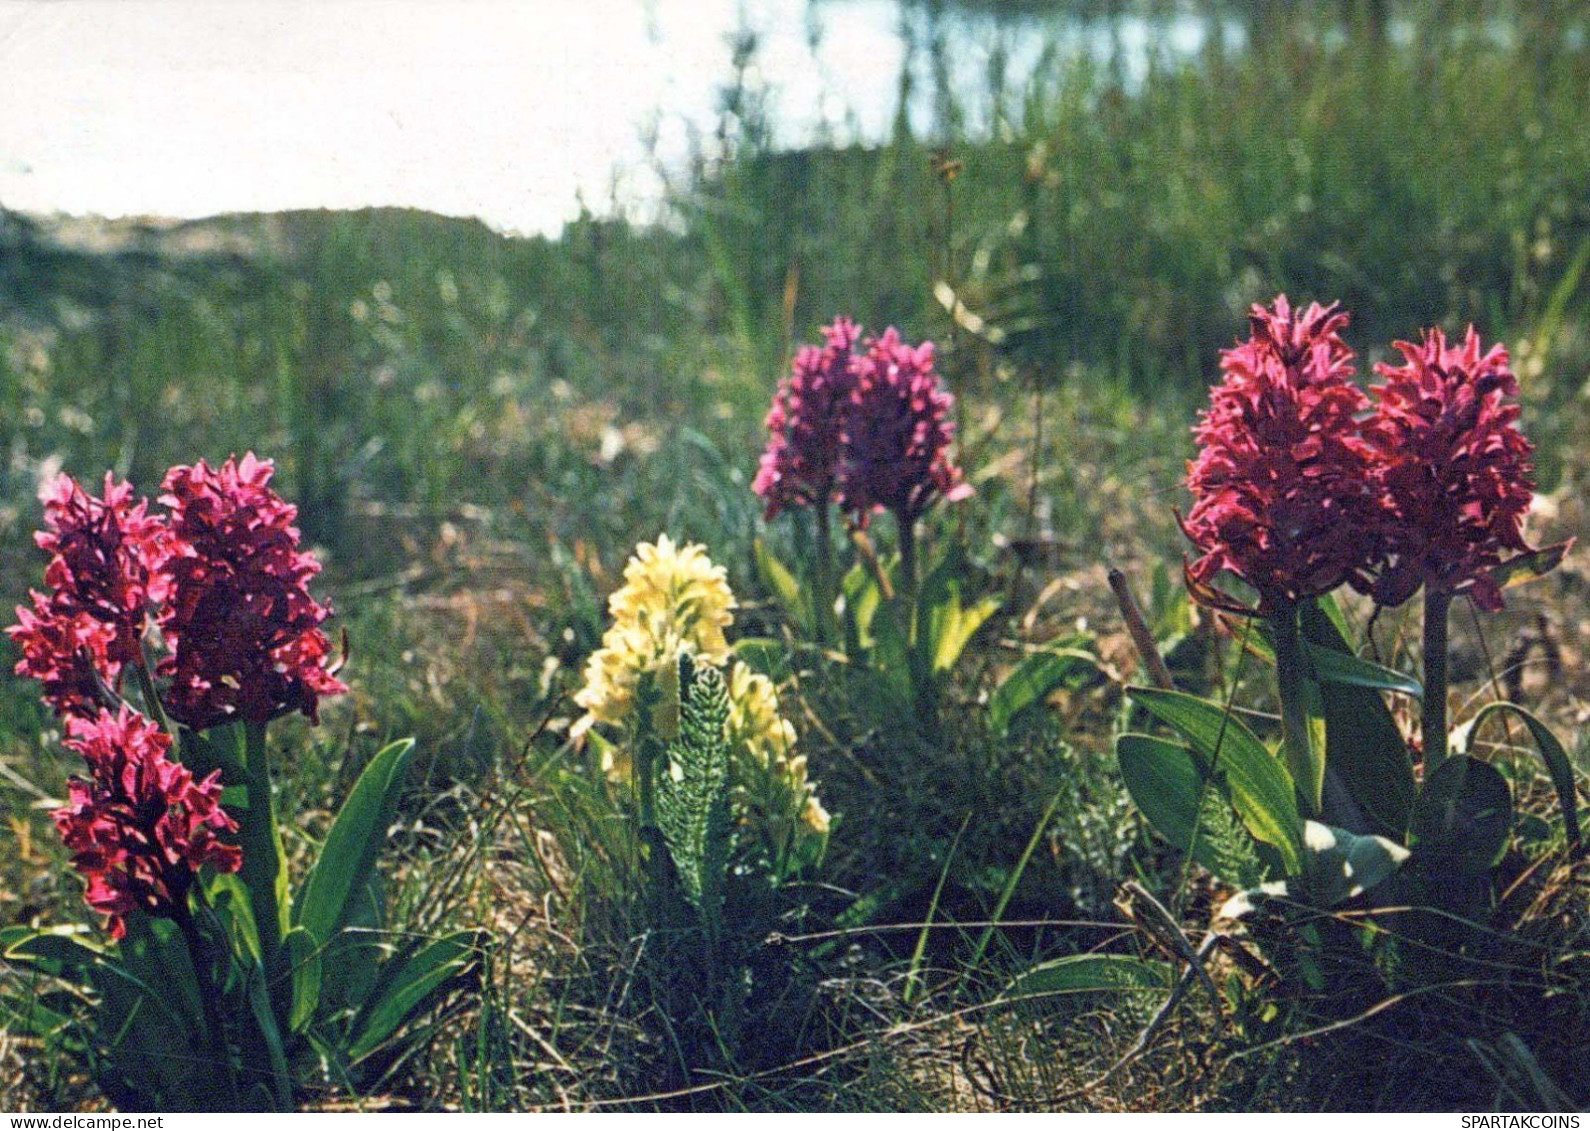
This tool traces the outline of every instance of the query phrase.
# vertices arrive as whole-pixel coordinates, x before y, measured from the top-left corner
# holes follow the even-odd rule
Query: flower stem
[[[903,510],[895,512],[900,554],[899,581],[897,588],[900,594],[911,600],[915,598],[917,587],[917,576],[915,526],[915,515]]]
[[[288,881],[285,852],[274,810],[265,723],[241,723],[244,779],[249,805],[240,823],[239,840],[244,856],[239,875],[248,890],[260,940],[267,982],[274,989],[288,968],[283,943],[288,924]]]
[[[1317,713],[1310,709],[1310,670],[1299,629],[1296,603],[1286,603],[1272,617],[1284,750],[1304,816],[1314,816],[1321,810],[1324,773],[1324,742],[1316,742],[1313,731],[1313,720]]]
[[[167,734],[173,733],[169,722],[157,693],[146,656],[141,648],[139,662],[133,665],[136,681],[145,706],[145,713]]]
[[[218,1005],[220,994],[214,982],[210,960],[210,949],[183,897],[172,905],[170,915],[183,935],[197,981],[207,1034],[203,1046],[220,1063],[230,1105],[229,1110],[240,1110],[240,1100],[230,1041],[224,1027]]]
[[[816,555],[814,586],[815,621],[814,628],[819,643],[832,644],[836,636],[834,622],[834,568],[830,509],[826,495],[814,506]]]
[[[1446,759],[1448,747],[1447,720],[1448,662],[1448,627],[1451,592],[1426,586],[1424,602],[1423,652],[1424,695],[1421,720],[1425,780]]]

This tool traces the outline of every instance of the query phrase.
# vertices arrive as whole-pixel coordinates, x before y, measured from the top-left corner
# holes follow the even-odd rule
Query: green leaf
[[[931,572],[921,585],[917,600],[917,665],[924,675],[936,676],[953,669],[967,645],[982,625],[1002,607],[1002,599],[989,595],[966,606],[963,597],[968,567],[963,552],[951,551]]]
[[[1418,699],[1422,699],[1423,689],[1419,681],[1412,677],[1331,647],[1309,642],[1306,648],[1316,676],[1320,683],[1363,688],[1406,695]]]
[[[82,981],[88,968],[106,958],[106,951],[83,928],[63,926],[40,929],[17,926],[0,931],[0,960],[17,965],[24,966],[49,976],[63,978],[76,982]]]
[[[913,710],[918,678],[931,682],[929,674],[919,668],[913,671],[913,654],[909,638],[908,609],[899,598],[884,604],[872,619],[873,642],[867,682],[871,693],[869,706],[880,708],[885,715],[910,715]],[[931,685],[925,689],[931,694]]]
[[[265,1065],[261,1065],[249,1056],[243,1056],[238,1077],[239,1086],[248,1099],[254,1099],[258,1106],[267,1110],[292,1111],[292,1084],[281,1036],[268,990],[262,978],[250,978],[246,991],[250,1015],[254,1023],[254,1036],[265,1051]]]
[[[242,865],[237,875],[249,896],[252,920],[269,968],[274,966],[290,913],[286,857],[274,811],[265,725],[256,723],[238,723],[198,733],[182,730],[183,760],[198,777],[218,767],[227,786],[229,812],[239,823],[237,839],[242,851]]]
[[[1009,673],[990,697],[987,707],[987,719],[992,730],[999,735],[1007,733],[1011,724],[1023,711],[1047,697],[1051,692],[1080,671],[1098,669],[1099,659],[1090,653],[1076,648],[1044,649],[1025,657],[1019,665]]]
[[[1294,783],[1286,769],[1235,715],[1217,705],[1181,692],[1130,686],[1129,696],[1187,739],[1209,772],[1221,774],[1228,783],[1232,804],[1254,837],[1278,850],[1284,869],[1290,874],[1300,871],[1302,860],[1302,826]]]
[[[709,931],[715,931],[721,909],[733,835],[732,819],[729,812],[730,763],[727,727],[730,705],[721,671],[684,651],[678,661],[680,720],[678,738],[669,742],[656,774],[656,817],[688,902],[696,907]]]
[[[193,1032],[203,1033],[206,1017],[193,956],[180,929],[169,919],[151,917],[141,913],[125,916],[126,934],[118,945],[120,962],[106,961],[96,964],[95,970],[114,970],[122,977],[154,997],[161,1011],[172,1019],[190,1026]]]
[[[412,738],[389,744],[375,756],[361,774],[332,827],[307,878],[294,910],[296,924],[305,927],[321,946],[330,943],[346,922],[353,896],[371,872],[394,816],[414,746]]]
[[[762,583],[777,600],[789,617],[804,630],[813,625],[813,611],[810,596],[793,574],[777,557],[762,538],[754,540],[753,549],[758,575]]]
[[[263,963],[264,957],[261,940],[255,920],[249,892],[238,874],[218,874],[211,877],[206,884],[206,899],[221,920],[236,952],[258,963]]]
[[[52,1040],[73,1027],[75,1020],[72,1016],[58,1011],[43,1003],[37,995],[0,993],[0,1028],[15,1036],[25,1035],[44,1040]]]
[[[1490,571],[1491,579],[1500,587],[1508,587],[1541,577],[1559,565],[1572,545],[1570,540],[1521,554],[1495,567]]]
[[[319,943],[306,927],[294,926],[285,939],[285,950],[289,967],[292,1000],[288,1016],[289,1031],[299,1033],[316,1017],[320,1004],[323,967]]]
[[[223,1035],[209,1033],[194,969],[181,931],[168,919],[152,919],[140,912],[126,916],[127,933],[117,946],[119,960],[106,959],[89,968],[89,978],[99,998],[94,1021],[110,1055],[99,1071],[119,1079],[122,1087],[134,1089],[151,1110],[160,1107],[223,1110],[233,1101],[222,1084],[214,1061],[228,1049]]]
[[[1179,850],[1187,851],[1193,843],[1202,792],[1211,787],[1187,748],[1178,743],[1143,734],[1128,733],[1117,737],[1115,750],[1125,783],[1134,803],[1153,827]]]
[[[1506,779],[1493,767],[1470,756],[1458,755],[1447,758],[1426,780],[1415,805],[1411,825],[1411,840],[1416,853],[1437,866],[1470,875],[1483,873],[1498,864],[1505,853],[1512,822],[1512,799]]]
[[[402,963],[379,991],[371,997],[352,1026],[353,1038],[348,1047],[348,1058],[355,1063],[372,1053],[424,1007],[434,994],[465,975],[477,962],[482,939],[480,932],[465,930],[436,940]]]
[[[1402,694],[1422,699],[1423,685],[1414,677],[1357,656],[1346,643],[1346,637],[1340,633],[1333,620],[1320,611],[1305,604],[1299,606],[1306,654],[1316,679],[1322,683],[1361,687]],[[1272,632],[1267,625],[1247,638],[1246,651],[1272,666],[1276,662]]]
[[[1001,994],[1004,999],[1075,994],[1122,993],[1138,994],[1144,991],[1170,991],[1174,980],[1173,971],[1167,963],[1114,954],[1080,954],[1043,962],[1025,971],[1011,982]]]
[[[1141,734],[1125,734],[1117,738],[1116,754],[1129,795],[1152,827],[1178,850],[1186,852],[1218,878],[1241,887],[1255,886],[1266,878],[1266,870],[1249,833],[1232,812],[1226,792],[1204,776],[1191,752],[1180,744]]]
[[[847,656],[856,661],[873,646],[872,627],[874,619],[882,603],[882,591],[871,571],[859,563],[850,569],[841,581],[841,590],[844,600],[844,628]]]
[[[342,928],[334,938],[319,947],[321,969],[318,1016],[329,1017],[358,1008],[368,995],[391,948],[384,927],[382,912],[385,906],[384,879],[379,869],[373,869],[352,893]]]
[[[994,596],[985,597],[968,607],[960,606],[958,591],[953,603],[946,603],[930,611],[928,622],[930,629],[928,637],[933,672],[940,675],[953,669],[973,636],[1002,606],[1002,600]]]
[[[781,683],[791,675],[790,649],[781,641],[766,637],[745,637],[735,642],[732,647],[734,654],[745,663],[751,670],[767,676],[776,684]]]
[[[1322,809],[1326,761],[1326,727],[1321,693],[1298,626],[1296,609],[1289,608],[1270,621],[1275,652],[1275,662],[1282,728],[1281,752],[1298,791],[1301,812],[1309,816],[1318,815]]]
[[[1417,790],[1407,744],[1379,690],[1362,684],[1328,681],[1320,684],[1320,699],[1326,727],[1326,764],[1372,823],[1375,830],[1397,842],[1405,838]],[[1318,668],[1322,654],[1351,655],[1345,635],[1327,608],[1309,601],[1300,607],[1300,626]]]
[[[1581,845],[1581,830],[1578,811],[1578,801],[1573,768],[1565,749],[1550,729],[1535,715],[1519,705],[1504,700],[1485,705],[1469,722],[1455,729],[1452,735],[1452,749],[1457,754],[1469,754],[1474,737],[1485,720],[1505,712],[1513,714],[1523,721],[1530,733],[1555,789],[1563,816],[1567,845],[1571,852],[1577,853]]]
[[[1309,820],[1304,827],[1305,864],[1300,882],[1288,882],[1299,898],[1315,907],[1328,908],[1357,896],[1385,880],[1400,868],[1410,855],[1409,850],[1384,837],[1355,834],[1343,829]]]

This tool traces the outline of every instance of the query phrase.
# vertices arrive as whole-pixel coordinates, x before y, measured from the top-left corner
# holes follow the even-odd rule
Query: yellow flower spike
[[[807,777],[807,757],[794,753],[796,735],[793,725],[780,714],[776,689],[768,678],[737,662],[731,672],[729,685],[731,704],[729,724],[730,738],[743,760],[740,791],[749,808],[790,833],[821,833],[827,830],[828,818]],[[783,840],[789,833],[783,833],[772,839]]]
[[[772,683],[766,676],[752,672],[745,664],[736,662],[730,675],[729,692],[731,707],[729,726],[732,739],[745,748],[764,766],[772,767],[787,762],[788,753],[796,738],[793,726],[779,715],[777,695]]]
[[[731,708],[727,726],[735,763],[736,809],[761,827],[768,842],[782,844],[828,831],[829,818],[807,778],[807,759],[794,752],[797,737],[793,725],[780,714],[777,690],[771,680],[734,660],[724,631],[732,624],[736,600],[728,585],[726,570],[710,560],[703,545],[678,545],[664,533],[655,542],[640,544],[624,568],[624,584],[610,596],[608,606],[613,622],[587,663],[585,685],[573,699],[586,712],[570,732],[577,737],[599,723],[623,730],[633,727],[643,701],[651,705],[650,732],[664,741],[676,735],[678,724],[677,660],[685,649],[726,670]],[[634,769],[629,743],[623,740],[602,744],[602,768],[609,780],[619,785],[633,781]]]
[[[612,594],[607,605],[614,622],[587,663],[585,685],[573,699],[586,712],[570,732],[577,737],[599,722],[622,728],[630,722],[643,676],[669,677],[680,653],[687,646],[703,659],[721,665],[728,662],[731,653],[724,631],[732,622],[736,602],[723,567],[713,564],[701,544],[677,545],[664,533],[654,543],[640,543],[624,570],[625,584]],[[652,721],[666,739],[673,714],[663,705],[673,698],[663,686],[658,711]],[[610,760],[609,780],[627,781],[633,772],[627,761]]]

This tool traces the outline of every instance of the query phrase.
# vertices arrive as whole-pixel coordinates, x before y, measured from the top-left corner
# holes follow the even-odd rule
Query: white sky
[[[553,231],[576,211],[579,192],[598,210],[608,202],[614,168],[626,169],[626,197],[643,201],[656,187],[645,171],[641,127],[658,111],[664,152],[676,157],[686,149],[687,123],[710,126],[717,87],[729,73],[727,37],[740,23],[738,0],[0,0],[0,201],[10,208],[41,212],[202,216],[222,211],[402,204],[484,219],[510,231]],[[850,0],[822,8],[823,46],[815,59],[807,46],[805,0],[751,0],[747,10],[763,33],[761,64],[782,111],[808,124],[854,109],[866,133],[880,133],[891,115],[900,55],[890,0]]]

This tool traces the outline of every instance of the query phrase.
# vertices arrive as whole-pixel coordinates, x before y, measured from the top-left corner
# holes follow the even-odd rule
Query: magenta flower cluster
[[[268,487],[274,466],[249,454],[239,463],[230,460],[213,471],[202,461],[194,467],[174,467],[167,475],[160,501],[170,507],[172,532],[185,551],[170,562],[171,596],[160,625],[171,651],[159,669],[170,681],[165,700],[170,715],[195,730],[239,719],[259,723],[297,710],[318,722],[318,700],[347,690],[328,669],[331,648],[321,627],[330,610],[312,598],[306,585],[321,569],[316,559],[300,551],[295,509]]]
[[[45,492],[45,529],[36,541],[51,557],[45,576],[47,593],[31,592],[31,607],[18,608],[18,624],[7,630],[22,652],[16,672],[40,680],[45,700],[62,716],[90,719],[119,703],[129,669],[146,666],[145,649],[155,627],[167,650],[152,672],[164,681],[161,701],[170,717],[196,731],[234,721],[260,723],[297,710],[315,719],[320,698],[347,690],[329,668],[330,645],[320,626],[331,613],[308,594],[307,583],[319,570],[318,562],[300,550],[295,510],[268,487],[274,467],[250,454],[213,470],[204,463],[170,470],[161,499],[171,514],[153,514],[130,486],[107,477],[102,499],[93,497],[67,475],[59,476]]]
[[[301,549],[295,510],[268,487],[274,467],[250,454],[212,469],[205,462],[170,469],[160,501],[169,511],[155,514],[128,484],[107,476],[102,497],[95,497],[67,475],[58,476],[43,493],[46,528],[35,539],[48,555],[45,592],[34,592],[8,632],[23,653],[16,673],[40,680],[44,700],[67,722],[66,746],[83,756],[89,775],[70,782],[67,805],[52,816],[85,881],[87,904],[105,915],[112,937],[124,936],[126,916],[136,911],[179,918],[199,867],[234,873],[242,865],[241,849],[221,838],[239,827],[222,806],[219,770],[200,781],[170,755],[173,740],[156,721],[131,709],[123,695],[135,681],[148,709],[197,731],[236,721],[257,725],[298,710],[315,720],[320,697],[346,691],[329,666],[330,646],[321,626],[331,612],[307,591],[320,565]]]
[[[142,640],[150,623],[151,611],[170,594],[165,569],[176,549],[167,522],[149,513],[146,500],[134,499],[132,488],[106,474],[103,499],[93,497],[67,475],[57,476],[42,495],[47,529],[34,535],[38,546],[51,555],[45,576],[48,593],[30,592],[32,608],[18,608],[19,625],[7,630],[24,653],[16,672],[42,681],[45,699],[61,714],[92,717],[103,703],[113,701],[125,667],[142,662]]]
[[[769,437],[753,487],[766,502],[769,519],[786,507],[822,506],[835,500],[857,526],[865,527],[875,511],[889,509],[905,523],[915,522],[936,500],[959,500],[973,493],[949,455],[955,426],[949,417],[954,403],[935,370],[932,342],[911,346],[891,327],[881,337],[862,340],[860,327],[842,316],[824,330],[826,345],[803,347],[795,357],[790,377],[781,383],[767,418]]]
[[[1405,364],[1375,366],[1386,383],[1373,389],[1378,396],[1377,412],[1365,427],[1365,435],[1376,450],[1388,519],[1384,529],[1384,564],[1375,593],[1382,603],[1395,605],[1411,596],[1421,584],[1449,592],[1467,591],[1481,608],[1499,611],[1504,601],[1492,571],[1514,556],[1532,552],[1521,531],[1533,496],[1531,445],[1518,429],[1517,379],[1508,368],[1508,352],[1499,344],[1485,351],[1471,326],[1460,346],[1449,345],[1439,328],[1426,331],[1420,344],[1396,342]]]
[[[172,739],[149,720],[124,705],[115,713],[101,710],[94,719],[70,718],[65,745],[82,756],[88,767],[88,778],[73,778],[68,785],[68,805],[51,814],[76,867],[87,879],[85,901],[107,917],[107,928],[113,939],[125,936],[125,917],[137,910],[164,918],[181,913],[198,868],[208,865],[223,873],[236,872],[242,865],[242,850],[219,838],[238,829],[235,821],[221,806],[220,770],[197,783],[189,770],[169,757]]]
[[[1517,384],[1501,345],[1485,350],[1471,327],[1461,346],[1450,346],[1439,329],[1426,330],[1422,344],[1396,343],[1405,364],[1375,367],[1384,384],[1372,387],[1373,399],[1352,382],[1352,352],[1339,336],[1349,317],[1334,305],[1294,311],[1283,294],[1270,307],[1254,306],[1250,338],[1222,354],[1223,379],[1195,431],[1201,451],[1189,465],[1188,484],[1195,502],[1182,527],[1201,555],[1187,567],[1189,586],[1205,602],[1236,608],[1213,585],[1222,571],[1242,579],[1258,593],[1261,614],[1349,584],[1386,605],[1402,604],[1423,586],[1447,594],[1469,593],[1482,608],[1500,608],[1502,597],[1493,571],[1518,555],[1532,553],[1521,532],[1533,491],[1530,442],[1518,430]]]

